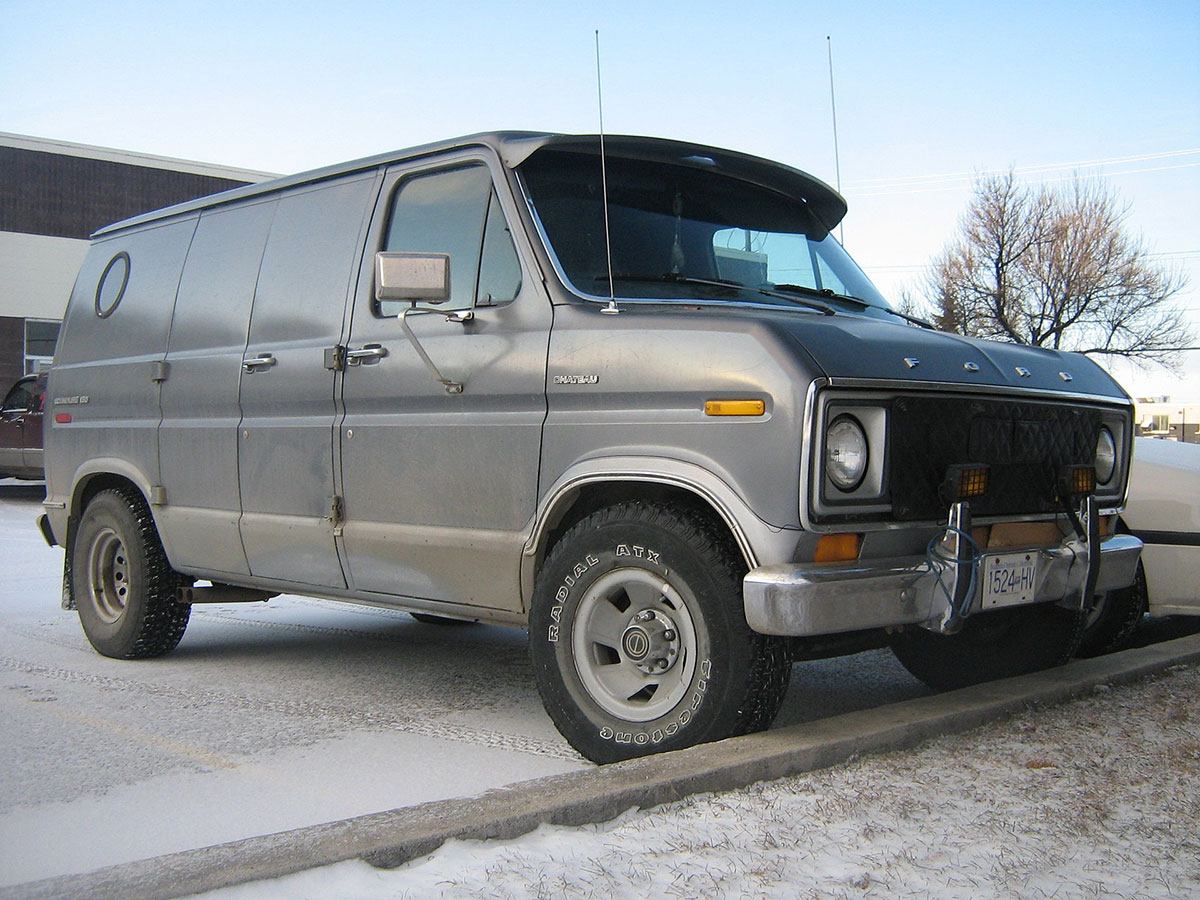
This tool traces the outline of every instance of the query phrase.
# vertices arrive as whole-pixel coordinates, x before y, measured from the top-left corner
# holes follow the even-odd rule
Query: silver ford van
[[[163,655],[182,639],[192,603],[261,600],[284,591],[403,609],[426,619],[474,620],[529,628],[532,663],[548,715],[577,750],[600,763],[766,728],[779,708],[794,660],[890,646],[910,672],[939,689],[1050,667],[1070,657],[1095,597],[1133,582],[1141,542],[1114,529],[1129,471],[1133,406],[1115,382],[1085,357],[942,334],[893,310],[831,235],[847,205],[830,187],[794,168],[735,152],[667,140],[617,136],[595,137],[502,132],[462,138],[231,191],[120,222],[96,233],[72,294],[47,391],[45,536],[66,550],[64,598],[98,652],[121,659]]]

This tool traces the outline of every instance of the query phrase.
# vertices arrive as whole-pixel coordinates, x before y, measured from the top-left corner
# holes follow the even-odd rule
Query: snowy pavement
[[[58,609],[61,551],[47,548],[31,525],[39,507],[36,490],[0,481],[0,543],[8,558],[0,588],[0,718],[7,753],[0,774],[0,897],[22,882],[443,798],[466,797],[526,779],[591,768],[565,745],[539,707],[521,631],[482,627],[446,629],[421,625],[403,614],[285,596],[266,604],[199,608],[179,650],[162,660],[127,664],[97,656],[82,636],[75,616]],[[1200,674],[1181,667],[1154,681],[1099,692],[1086,700],[930,743],[917,750],[871,756],[841,767],[625,815],[607,824],[577,828],[546,827],[512,842],[451,842],[430,856],[389,871],[351,862],[204,895],[212,900],[243,898],[612,897],[1186,897],[1199,895]],[[779,727],[928,694],[887,653],[796,666]]]
[[[0,581],[0,725],[6,756],[0,771],[0,887],[441,799],[473,796],[490,788],[591,767],[563,741],[542,709],[528,662],[526,636],[521,630],[478,626],[453,629],[420,624],[401,612],[284,596],[265,603],[197,607],[179,649],[162,659],[127,663],[99,656],[86,642],[75,614],[60,609],[62,550],[47,547],[33,524],[42,500],[37,486],[0,479],[0,542],[6,561]],[[928,694],[887,652],[796,665],[778,727]]]
[[[1195,898],[1200,891],[1200,670],[1179,667],[1139,684],[1097,689],[1093,696],[1057,708],[1039,709],[958,736],[937,739],[915,750],[869,756],[844,766],[719,794],[702,795],[646,811],[632,810],[610,823],[579,828],[545,827],[514,841],[451,842],[429,856],[392,870],[374,869],[359,860],[200,895],[205,900],[343,900],[575,898],[896,898],[1059,900],[1082,898]]]

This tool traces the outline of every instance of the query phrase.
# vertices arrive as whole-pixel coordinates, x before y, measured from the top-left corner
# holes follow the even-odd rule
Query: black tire
[[[190,616],[190,606],[176,600],[182,578],[169,566],[148,507],[139,494],[107,489],[91,499],[83,513],[72,547],[72,593],[86,637],[99,653],[119,660],[157,657],[174,649],[182,638]]]
[[[1148,593],[1143,566],[1139,559],[1133,584],[1126,588],[1097,596],[1095,604],[1087,615],[1080,644],[1075,654],[1080,657],[1092,657],[1127,649],[1137,628],[1148,610]]]
[[[1067,663],[1077,646],[1082,632],[1084,613],[1067,609],[1052,602],[977,614],[968,619],[960,632],[953,635],[942,635],[914,626],[892,637],[891,648],[904,667],[917,678],[935,690],[951,690],[997,679],[1027,674]]]
[[[626,502],[594,512],[574,525],[557,542],[539,573],[530,616],[531,656],[542,702],[559,731],[581,754],[600,764],[688,746],[767,728],[774,719],[787,688],[791,667],[786,641],[753,633],[746,623],[741,598],[742,562],[727,538],[703,515],[655,504]]]

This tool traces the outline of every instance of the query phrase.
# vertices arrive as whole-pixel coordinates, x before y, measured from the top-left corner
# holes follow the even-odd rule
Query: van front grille
[[[986,464],[991,468],[987,494],[971,500],[972,513],[980,516],[1038,514],[1061,511],[1055,485],[1065,465],[1092,465],[1102,420],[1100,410],[1074,405],[957,397],[904,397],[894,400],[891,418],[889,465],[889,483],[894,516],[899,521],[942,519],[951,505],[941,488],[949,466]]]

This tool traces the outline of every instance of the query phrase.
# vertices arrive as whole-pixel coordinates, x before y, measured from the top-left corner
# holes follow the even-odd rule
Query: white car
[[[1136,438],[1127,503],[1120,528],[1143,540],[1144,546],[1136,582],[1131,587],[1105,595],[1092,610],[1078,655],[1092,656],[1124,647],[1145,612],[1153,616],[1200,615],[1200,445],[1148,438]]]

